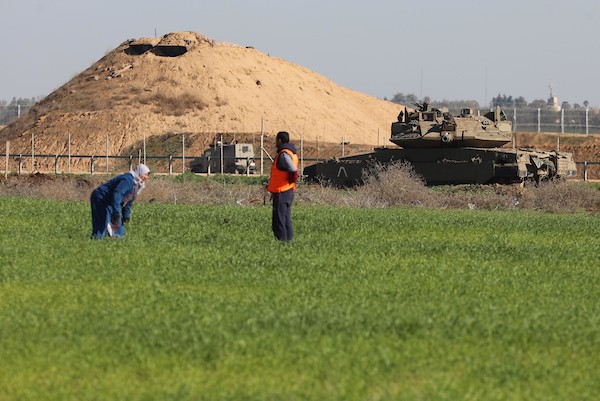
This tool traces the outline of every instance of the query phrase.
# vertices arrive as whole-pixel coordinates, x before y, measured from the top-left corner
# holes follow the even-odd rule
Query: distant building
[[[547,101],[548,108],[554,111],[560,111],[561,107],[558,102],[558,97],[554,95],[553,94],[552,89],[552,85],[549,85],[550,90],[550,94]]]

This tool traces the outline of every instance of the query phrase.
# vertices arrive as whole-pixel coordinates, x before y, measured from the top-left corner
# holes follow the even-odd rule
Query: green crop
[[[600,292],[600,226],[595,215],[518,212],[451,211],[404,208],[382,210],[304,206],[294,207],[295,241],[289,245],[272,239],[269,207],[197,206],[148,203],[136,205],[124,240],[90,241],[91,220],[88,203],[0,198],[0,400],[464,400],[594,400],[600,392]]]

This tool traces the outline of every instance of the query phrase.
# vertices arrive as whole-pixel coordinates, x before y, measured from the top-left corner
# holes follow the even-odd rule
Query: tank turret
[[[462,109],[459,116],[454,116],[448,112],[444,112],[436,108],[430,108],[428,104],[424,103],[416,103],[417,109],[411,112],[407,108],[399,114],[397,122],[392,123],[390,141],[403,148],[438,147],[478,147],[487,148],[498,147],[510,142],[512,138],[512,124],[506,117],[499,107],[483,116],[476,115],[472,109]]]

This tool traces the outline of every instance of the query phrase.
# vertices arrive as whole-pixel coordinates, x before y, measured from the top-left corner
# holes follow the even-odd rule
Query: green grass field
[[[270,207],[188,206],[143,203],[136,206],[125,240],[89,241],[90,213],[87,203],[0,197],[0,400],[562,400],[596,400],[600,390],[600,226],[597,215],[410,209],[362,209],[302,206],[294,207],[295,242],[283,245],[271,238]]]

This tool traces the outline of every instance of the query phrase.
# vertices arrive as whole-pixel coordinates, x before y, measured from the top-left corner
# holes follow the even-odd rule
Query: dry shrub
[[[263,196],[263,188],[258,185],[234,184],[218,182],[218,179],[202,181],[196,179],[186,180],[155,176],[151,178],[137,202],[156,202],[166,204],[201,204],[224,205],[228,204],[243,206],[268,203],[269,198]],[[0,178],[0,196],[30,197],[63,200],[75,200],[88,201],[91,193],[95,188],[108,180],[107,176],[78,176],[34,174],[26,176],[12,176]]]
[[[0,181],[0,196],[26,197],[45,198],[61,200],[88,200],[92,190],[102,182],[99,178],[60,176],[40,174],[39,173],[26,176],[10,176],[6,178],[2,177]]]
[[[439,203],[438,198],[432,190],[426,187],[425,182],[422,177],[415,173],[413,168],[409,163],[403,162],[398,162],[386,166],[380,165],[375,165],[370,168],[363,178],[364,185],[356,189],[356,195],[354,199],[355,206],[366,207],[387,207],[403,205],[436,207]]]
[[[386,168],[378,166],[365,177],[365,185],[351,189],[342,189],[320,185],[301,185],[296,193],[296,201],[300,203],[327,205],[339,207],[357,207],[380,208],[404,205],[439,208],[497,210],[524,209],[558,212],[600,211],[600,192],[584,182],[564,181],[553,181],[543,182],[538,185],[466,185],[435,187],[426,187],[423,181],[409,165],[397,164]],[[206,180],[153,176],[138,202],[155,202],[167,204],[256,205],[270,205],[269,196],[260,184],[228,183],[216,176]],[[79,176],[39,174],[32,175],[0,177],[0,196],[31,197],[55,199],[88,201],[92,190],[107,180],[107,176]]]
[[[585,210],[590,211],[597,211],[600,207],[600,191],[590,187],[586,182],[557,180],[559,181],[542,181],[538,187],[530,186],[526,188],[519,200],[521,204],[519,206],[523,208],[541,210],[553,212],[573,212]]]
[[[498,184],[488,185],[450,185],[434,187],[427,187],[421,177],[417,175],[409,164],[397,163],[390,166],[375,166],[365,177],[363,186],[352,189],[340,189],[323,185],[311,185],[301,188],[299,199],[305,202],[338,206],[366,207],[381,208],[403,205],[436,208],[494,210],[526,209],[553,212],[600,211],[600,191],[590,187],[587,183],[561,180],[542,182],[537,186],[530,182],[525,185],[521,184],[505,185]]]
[[[318,185],[305,185],[300,187],[295,194],[295,202],[299,202],[311,204],[337,206],[352,206],[356,204],[356,191],[352,189],[336,188],[331,186],[326,182],[322,182]]]
[[[413,167],[408,163],[399,162],[388,166],[376,165],[372,167],[364,177],[364,185],[353,189],[339,189],[322,184],[318,186],[311,185],[300,191],[301,195],[300,199],[309,203],[326,204],[336,206],[345,206],[383,208],[404,205],[436,208],[475,209],[484,209],[489,210],[514,208],[518,203],[518,198],[521,190],[521,186],[491,185],[464,185],[428,187],[422,177],[414,172]]]
[[[571,212],[585,210],[596,210],[600,204],[600,193],[589,187],[585,183],[564,181],[551,181],[544,182],[537,186],[530,182],[525,185],[521,184],[505,185],[474,185],[450,187],[446,191],[445,206],[452,208],[464,208],[492,210],[519,209],[541,210],[552,212]]]
[[[152,95],[141,97],[139,101],[143,104],[150,104],[154,106],[154,112],[158,114],[162,114],[176,116],[181,116],[192,110],[202,110],[209,106],[202,98],[190,93],[184,93],[180,96],[167,96],[161,93],[157,93]]]

